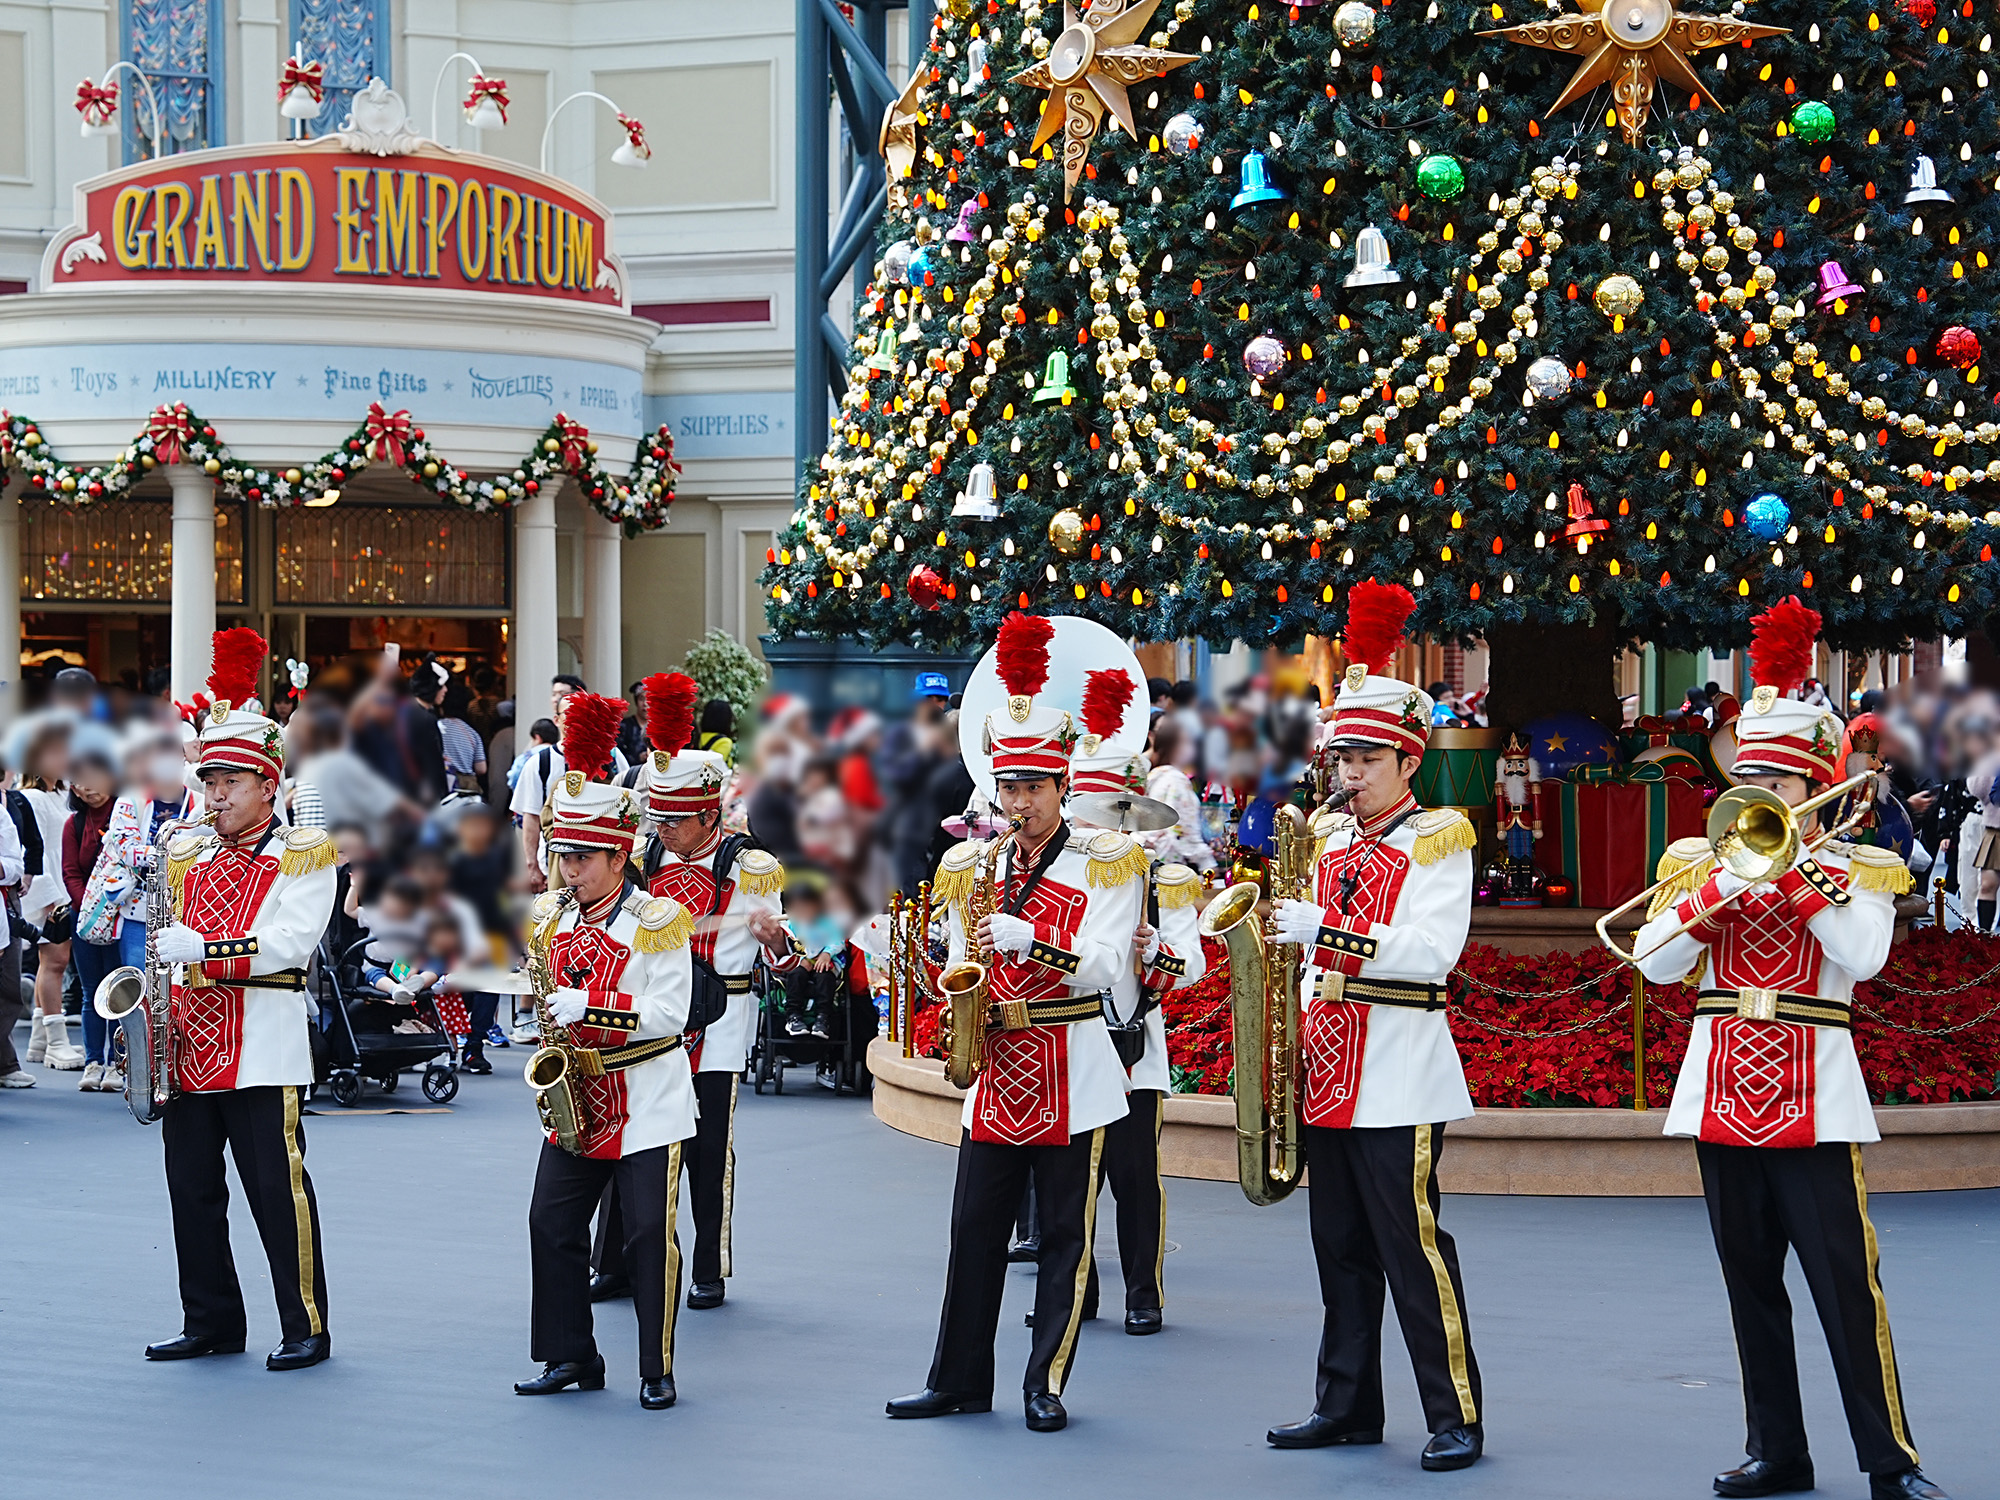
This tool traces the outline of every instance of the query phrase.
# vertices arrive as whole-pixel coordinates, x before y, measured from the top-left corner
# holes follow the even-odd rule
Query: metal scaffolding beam
[[[828,422],[847,386],[848,342],[830,304],[855,264],[867,254],[887,206],[886,167],[877,145],[882,116],[899,92],[888,72],[888,12],[908,11],[908,67],[914,72],[926,52],[934,0],[856,0],[845,8],[834,0],[796,0],[796,39],[798,94],[795,332],[795,458],[801,469],[822,451]]]

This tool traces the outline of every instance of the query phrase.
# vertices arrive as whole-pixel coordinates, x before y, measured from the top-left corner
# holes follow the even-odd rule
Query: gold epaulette
[[[1673,841],[1662,855],[1655,872],[1655,880],[1667,882],[1654,893],[1647,907],[1647,920],[1651,920],[1700,888],[1715,868],[1711,846],[1705,838],[1689,837]]]
[[[286,876],[300,876],[332,867],[337,857],[337,850],[329,834],[323,828],[297,827],[287,829],[283,835],[283,851],[280,857],[280,873]]]
[[[939,906],[964,906],[971,897],[977,868],[984,846],[980,841],[967,840],[955,845],[944,855],[932,883],[933,902]]]
[[[692,915],[679,903],[667,897],[645,897],[636,892],[627,900],[626,909],[636,917],[639,926],[634,941],[635,951],[648,954],[676,951],[686,947],[691,939],[695,925]]]
[[[763,849],[747,848],[738,857],[737,866],[738,886],[745,894],[760,896],[776,894],[784,890],[785,872],[780,860]]]
[[[1845,846],[1849,864],[1846,873],[1846,884],[1850,890],[1886,891],[1894,897],[1908,893],[1914,885],[1914,878],[1906,863],[1892,850],[1872,845],[1857,845]]]
[[[212,834],[189,832],[175,837],[168,845],[166,877],[169,890],[176,910],[180,907],[185,877],[205,853],[218,842]]]
[[[1463,813],[1454,808],[1434,808],[1418,813],[1410,822],[1416,836],[1412,857],[1418,864],[1429,865],[1437,863],[1454,853],[1474,851],[1477,845],[1477,832]]]
[[[1091,834],[1084,842],[1089,885],[1095,889],[1114,889],[1147,873],[1151,864],[1144,848],[1128,835],[1117,831],[1107,830]]]
[[[1323,855],[1331,837],[1338,833],[1351,832],[1358,824],[1353,814],[1321,807],[1312,814],[1308,824],[1308,833],[1313,842],[1313,856],[1315,861]]]
[[[1199,875],[1190,867],[1177,863],[1164,863],[1158,867],[1154,878],[1161,910],[1175,910],[1193,906],[1198,900],[1203,886]]]

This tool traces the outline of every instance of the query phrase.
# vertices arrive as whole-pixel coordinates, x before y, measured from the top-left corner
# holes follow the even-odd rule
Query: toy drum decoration
[[[1465,813],[1479,835],[1481,850],[1491,850],[1494,838],[1493,788],[1507,731],[1500,728],[1437,726],[1430,730],[1426,749],[1410,786],[1413,794],[1424,807],[1454,807]]]

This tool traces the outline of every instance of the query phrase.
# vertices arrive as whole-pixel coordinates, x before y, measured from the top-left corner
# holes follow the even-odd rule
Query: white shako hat
[[[1826,707],[1807,704],[1785,695],[1797,691],[1813,670],[1821,616],[1792,597],[1771,606],[1753,619],[1749,653],[1755,689],[1735,724],[1737,749],[1730,773],[1738,778],[1752,772],[1794,774],[1829,785],[1839,780],[1841,723]]]
[[[249,770],[275,781],[282,780],[284,768],[284,741],[282,727],[261,712],[256,697],[257,682],[269,646],[254,629],[239,627],[212,634],[212,669],[207,683],[212,702],[198,710],[194,720],[201,743],[196,772]]]
[[[1070,714],[1060,709],[1039,705],[1034,698],[1047,682],[1049,665],[1048,644],[1054,632],[1049,620],[1017,611],[1002,621],[995,648],[997,671],[1009,694],[1003,709],[988,714],[982,729],[995,780],[1026,780],[1060,776],[1068,771],[1076,733]]]
[[[1121,666],[1088,672],[1080,713],[1084,726],[1070,758],[1072,793],[1144,794],[1149,766],[1144,757],[1120,736],[1127,708],[1138,689],[1129,670]]]
[[[542,836],[549,850],[558,853],[605,849],[629,856],[642,819],[642,800],[635,791],[606,780],[619,727],[627,706],[624,701],[582,691],[567,695],[562,706],[561,750],[566,768],[551,788],[549,822]]]
[[[688,749],[694,730],[694,706],[699,690],[695,681],[684,673],[656,673],[643,680],[647,735],[651,748],[647,757],[644,781],[648,814],[657,819],[686,816],[717,809],[730,774],[727,762],[719,753]]]
[[[1384,585],[1372,579],[1354,585],[1349,591],[1346,629],[1342,641],[1349,664],[1335,698],[1335,715],[1326,742],[1335,747],[1390,747],[1421,757],[1428,742],[1434,700],[1413,684],[1386,675],[1397,648],[1403,644],[1405,625],[1416,604],[1410,591],[1398,585]]]

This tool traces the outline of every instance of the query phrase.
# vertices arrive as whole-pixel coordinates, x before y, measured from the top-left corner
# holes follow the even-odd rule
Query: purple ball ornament
[[[1242,357],[1245,368],[1258,381],[1267,382],[1282,372],[1289,358],[1289,353],[1283,342],[1267,331],[1254,338],[1245,346]]]

